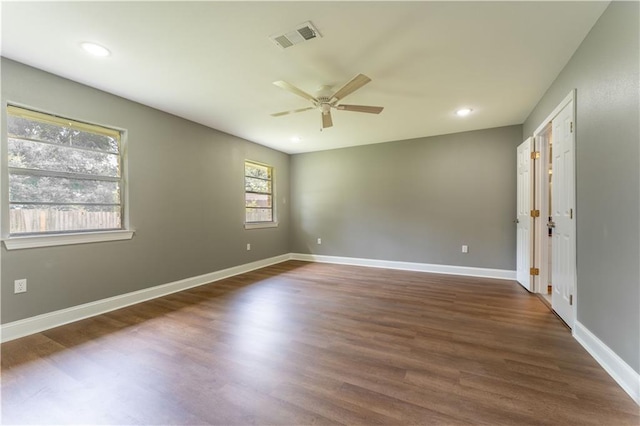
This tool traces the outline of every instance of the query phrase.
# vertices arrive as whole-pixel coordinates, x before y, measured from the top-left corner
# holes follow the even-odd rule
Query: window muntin
[[[245,223],[269,223],[274,222],[273,193],[273,167],[248,161],[245,161]]]
[[[9,235],[47,234],[84,231],[98,231],[123,229],[123,188],[121,142],[120,131],[25,109],[11,105],[7,107],[8,170],[9,174]]]

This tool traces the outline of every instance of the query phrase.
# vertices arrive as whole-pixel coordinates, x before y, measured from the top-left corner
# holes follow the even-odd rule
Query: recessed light
[[[95,43],[89,42],[83,42],[82,44],[81,42],[81,47],[87,52],[95,56],[103,57],[108,56],[110,55],[110,51],[104,47]]]
[[[290,138],[291,142],[296,143],[302,142],[301,141],[302,139],[298,136],[294,136]]]
[[[457,110],[456,113],[458,116],[463,117],[469,115],[473,110],[469,108],[464,108]]]

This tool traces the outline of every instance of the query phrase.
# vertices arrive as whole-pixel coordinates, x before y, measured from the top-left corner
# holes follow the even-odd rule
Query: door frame
[[[577,147],[576,90],[572,89],[569,93],[539,125],[533,133],[535,150],[540,153],[539,161],[535,161],[535,194],[534,198],[535,208],[539,209],[541,213],[539,217],[534,218],[534,251],[537,265],[541,274],[533,277],[533,291],[537,293],[546,293],[548,278],[552,272],[548,270],[548,258],[549,254],[547,236],[547,215],[542,213],[548,211],[547,199],[549,192],[548,178],[545,167],[550,160],[547,156],[547,136],[548,128],[553,120],[569,103],[573,101],[574,133],[574,154]],[[573,335],[574,325],[577,321],[578,288],[577,281],[577,249],[571,266],[574,270],[573,297],[573,324],[569,324]],[[574,208],[574,216],[576,220],[572,221],[574,228],[573,233],[574,239],[573,243],[576,248],[576,240],[577,204]],[[574,166],[573,185],[575,190],[577,180],[575,173],[577,169],[575,165],[576,159],[574,156]]]

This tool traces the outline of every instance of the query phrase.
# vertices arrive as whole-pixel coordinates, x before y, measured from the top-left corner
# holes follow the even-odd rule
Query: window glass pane
[[[10,233],[15,234],[88,230],[121,229],[122,227],[120,206],[114,206],[50,205],[14,205],[10,205]]]
[[[114,177],[119,177],[119,155],[113,154],[82,150],[30,141],[10,138],[8,142],[9,159],[8,163],[9,167],[87,174]]]
[[[269,180],[271,179],[271,167],[258,165],[251,163],[245,163],[245,176],[252,177],[256,177]]]
[[[10,174],[9,178],[10,196],[10,202],[42,202],[65,203],[97,203],[120,204],[120,187],[118,182],[95,180],[74,179],[46,176]]]
[[[245,196],[245,207],[263,207],[272,208],[272,199],[271,195],[266,194],[262,194],[246,193]]]
[[[246,208],[246,222],[269,222],[273,221],[272,209],[257,208]]]
[[[271,181],[263,180],[262,179],[246,177],[245,180],[245,191],[257,192],[264,193],[271,193]]]
[[[102,135],[49,123],[44,123],[40,121],[26,119],[26,118],[8,115],[7,120],[7,128],[9,136],[16,138],[26,138],[44,141],[68,146],[72,146],[114,153],[119,153],[118,141],[114,137]]]

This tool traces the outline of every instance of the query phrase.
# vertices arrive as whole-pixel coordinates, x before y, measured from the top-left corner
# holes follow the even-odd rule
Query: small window
[[[274,223],[273,195],[274,191],[273,184],[273,167],[248,161],[245,161],[245,223],[249,224],[268,223]]]
[[[123,229],[123,186],[121,144],[121,133],[116,130],[29,110],[9,105],[7,109],[7,130],[8,152],[10,235],[41,234]]]

